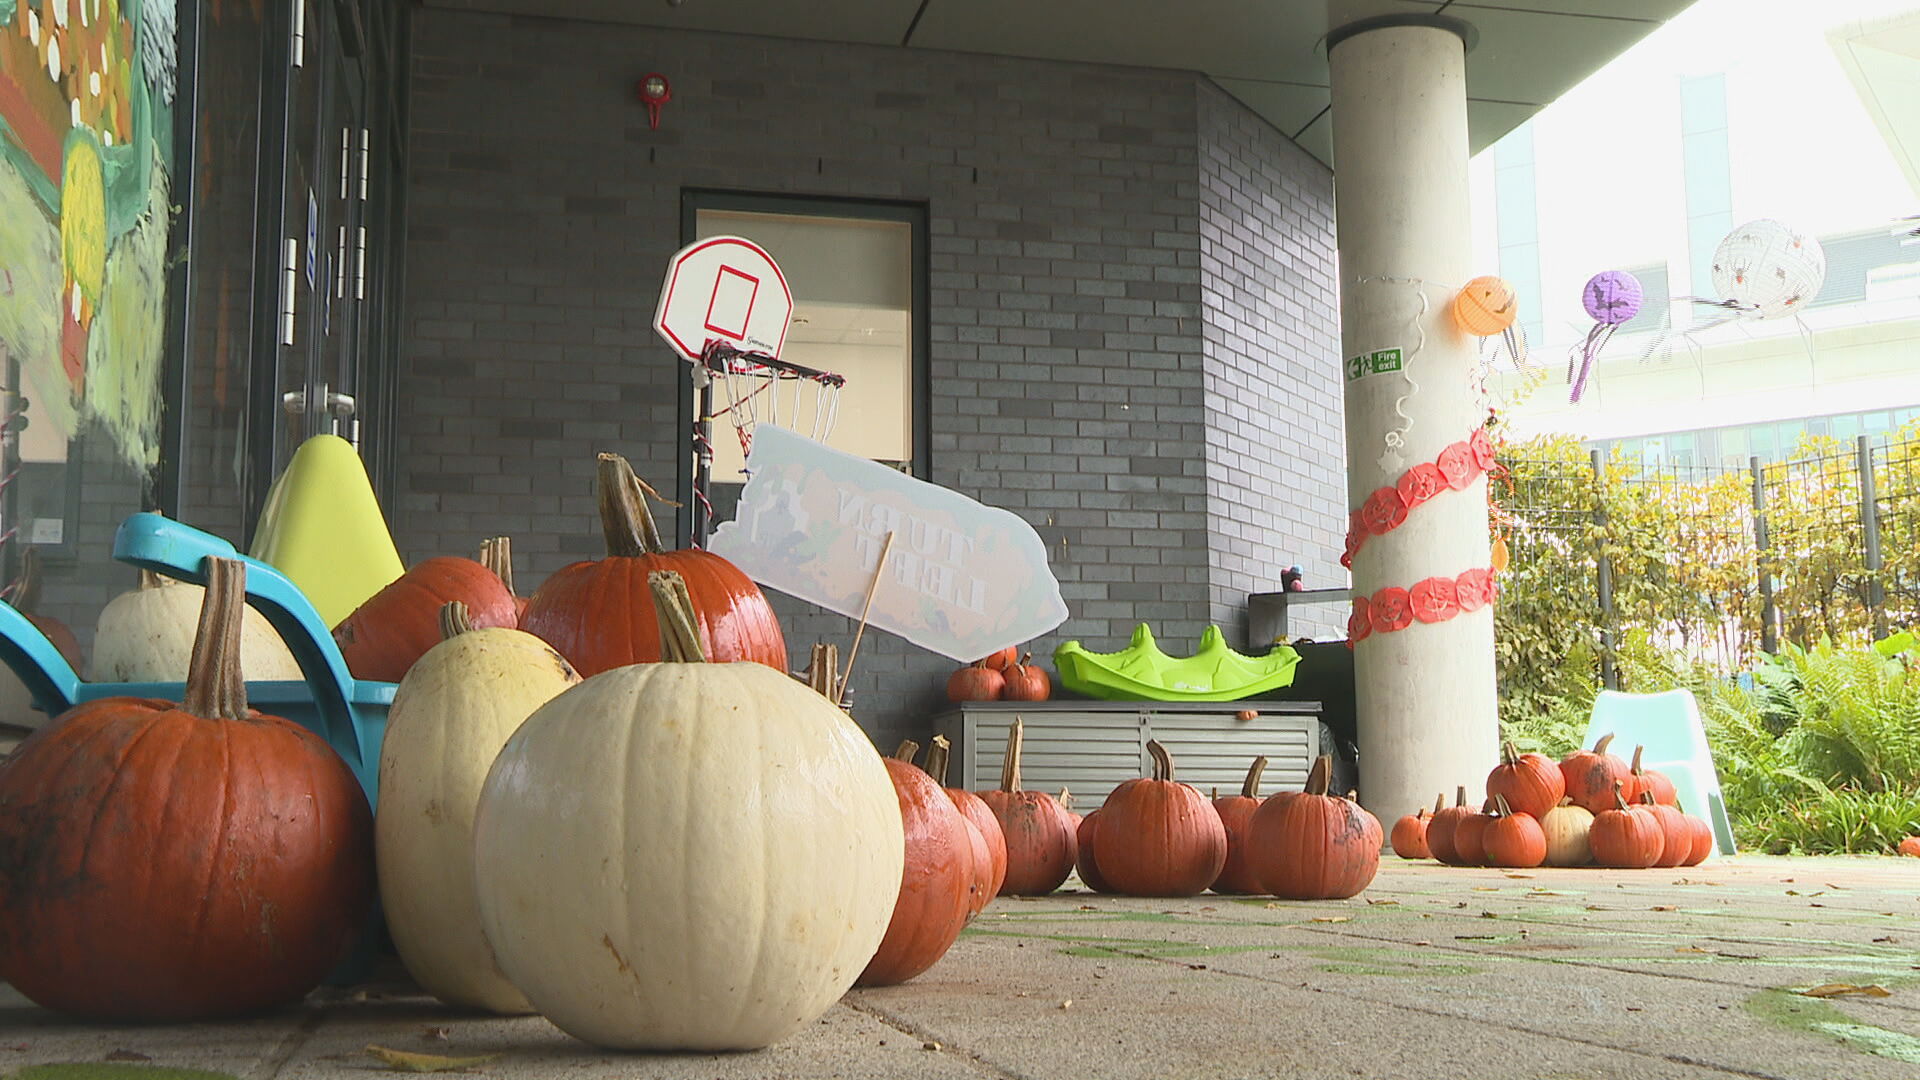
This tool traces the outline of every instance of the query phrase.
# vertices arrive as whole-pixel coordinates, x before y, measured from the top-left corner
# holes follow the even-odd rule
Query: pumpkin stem
[[[138,587],[142,592],[163,587],[172,584],[171,580],[149,569],[142,568],[139,572],[139,580]]]
[[[1073,797],[1070,791],[1067,787],[1063,787],[1057,799],[1062,808],[1070,811],[1073,803]]]
[[[1503,744],[1503,750],[1502,759],[1503,763],[1509,766],[1517,765],[1519,760],[1519,755],[1514,745],[1510,740]]]
[[[480,562],[499,577],[510,595],[517,596],[514,584],[510,536],[501,536],[483,540],[480,552]]]
[[[1509,817],[1513,816],[1513,812],[1503,794],[1496,793],[1494,797],[1496,806],[1496,817]]]
[[[1644,771],[1642,766],[1642,762],[1644,750],[1644,745],[1637,745],[1631,760],[1631,773],[1636,776],[1643,775]]]
[[[944,787],[948,765],[950,741],[941,735],[934,735],[927,752],[924,768],[936,783]]]
[[[1331,755],[1322,755],[1315,760],[1310,770],[1303,789],[1304,793],[1311,795],[1324,795],[1328,793],[1331,774],[1332,760]],[[1464,799],[1464,786],[1461,790]]]
[[[915,759],[920,749],[920,745],[916,740],[906,739],[901,742],[893,755],[894,759],[910,763]]]
[[[1156,740],[1149,740],[1147,744],[1148,751],[1153,760],[1152,779],[1162,781],[1172,781],[1174,773],[1174,765],[1170,753]]]
[[[1608,733],[1597,740],[1593,748],[1594,754],[1602,754],[1606,753],[1608,747],[1614,738],[1614,734]]]
[[[1467,802],[1464,785],[1458,785],[1456,791],[1456,807],[1463,807],[1467,805]]]
[[[1017,715],[1009,730],[1003,761],[1000,790],[1008,792],[1020,792],[1020,760],[1024,734],[1023,720]]]
[[[1434,809],[1432,814],[1436,815],[1444,809],[1446,805],[1445,802],[1444,791],[1438,795]]]
[[[1637,800],[1640,804],[1650,806],[1656,805],[1656,801],[1651,791],[1643,790],[1639,795]]]
[[[242,618],[245,601],[245,565],[236,559],[209,558],[207,562],[207,582],[190,659],[183,703],[185,711],[207,719],[244,720],[247,716],[246,689],[240,665]]]
[[[1625,801],[1623,795],[1623,781],[1619,780],[1615,780],[1612,786],[1615,799],[1618,809],[1624,811],[1628,810],[1629,806]]]
[[[439,614],[439,626],[442,640],[449,640],[461,634],[469,632],[473,629],[470,620],[470,613],[466,603],[459,601],[451,601],[441,607]]]
[[[663,662],[701,663],[707,660],[694,619],[692,602],[683,578],[677,571],[649,571],[648,582],[659,626]]]
[[[639,479],[626,459],[618,454],[603,452],[598,457],[596,490],[608,557],[632,557],[665,553],[667,549],[645,498],[651,490]]]
[[[1268,762],[1268,758],[1263,755],[1255,758],[1251,763],[1247,774],[1244,780],[1241,793],[1243,797],[1254,798],[1259,798],[1259,787],[1263,772]]]

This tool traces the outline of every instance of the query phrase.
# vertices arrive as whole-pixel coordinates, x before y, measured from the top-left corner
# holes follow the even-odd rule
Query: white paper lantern
[[[1793,314],[1813,300],[1825,282],[1826,262],[1823,250],[1814,238],[1798,233],[1776,220],[1758,219],[1739,226],[1721,240],[1712,263],[1712,280],[1717,298],[1730,303],[1741,317],[1767,319]]]

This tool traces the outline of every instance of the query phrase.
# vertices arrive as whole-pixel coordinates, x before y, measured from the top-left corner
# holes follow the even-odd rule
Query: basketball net
[[[714,451],[707,435],[711,423],[724,417],[731,425],[739,441],[743,459],[750,455],[754,429],[760,421],[788,428],[824,443],[835,426],[844,376],[791,363],[764,353],[744,351],[720,339],[709,340],[695,369],[695,391],[711,387],[713,392],[702,400],[708,403],[710,412],[696,421],[694,435],[696,451],[706,472],[710,474]],[[706,489],[696,492],[709,523],[714,517]]]

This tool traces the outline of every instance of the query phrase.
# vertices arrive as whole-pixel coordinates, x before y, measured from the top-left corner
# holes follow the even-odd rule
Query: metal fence
[[[1643,628],[1657,642],[1731,669],[1747,664],[1756,650],[1773,651],[1783,639],[1805,646],[1825,637],[1837,642],[1869,640],[1920,622],[1920,441],[1910,429],[1888,443],[1861,437],[1850,451],[1823,453],[1778,463],[1751,462],[1747,470],[1700,466],[1643,465],[1593,451],[1585,458],[1503,458],[1508,471],[1496,494],[1499,520],[1515,551],[1511,588],[1585,590],[1598,640],[1602,678],[1614,686],[1613,649],[1624,631]]]

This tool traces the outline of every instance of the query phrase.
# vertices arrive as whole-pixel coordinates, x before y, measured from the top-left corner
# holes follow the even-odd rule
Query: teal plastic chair
[[[1607,733],[1615,736],[1612,752],[1629,757],[1633,746],[1643,746],[1642,766],[1662,773],[1673,782],[1683,810],[1705,817],[1714,831],[1717,851],[1726,856],[1737,852],[1720,785],[1695,699],[1688,690],[1679,689],[1653,694],[1635,694],[1602,690],[1596,698],[1583,745],[1590,746]]]

